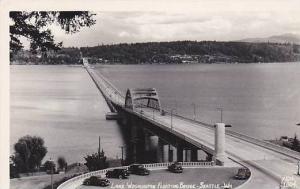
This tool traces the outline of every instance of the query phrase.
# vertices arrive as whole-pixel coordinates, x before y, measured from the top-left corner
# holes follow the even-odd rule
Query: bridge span
[[[128,89],[126,96],[121,92],[97,70],[89,66],[87,60],[84,59],[84,64],[88,72],[110,107],[111,111],[119,112],[120,118],[120,122],[130,126],[129,135],[131,139],[131,145],[129,152],[131,157],[130,162],[138,162],[145,163],[148,161],[153,161],[150,156],[154,154],[151,150],[151,142],[156,141],[152,139],[157,137],[157,147],[155,157],[157,162],[180,161],[198,161],[198,151],[201,150],[207,153],[207,160],[214,160],[217,164],[225,166],[230,166],[234,164],[233,162],[238,162],[250,168],[252,173],[252,179],[245,185],[241,188],[249,189],[251,188],[274,189],[279,188],[281,182],[283,178],[288,177],[295,181],[297,186],[300,186],[300,176],[297,175],[298,165],[300,158],[300,153],[260,140],[238,133],[231,131],[226,131],[224,138],[226,145],[220,147],[225,149],[223,154],[218,154],[215,143],[221,142],[216,139],[215,126],[196,121],[176,115],[171,111],[165,111],[160,105],[158,95],[156,90],[151,88],[147,89]],[[218,125],[224,126],[224,124],[220,123]],[[222,155],[219,159],[218,155]],[[139,157],[140,153],[143,156]]]

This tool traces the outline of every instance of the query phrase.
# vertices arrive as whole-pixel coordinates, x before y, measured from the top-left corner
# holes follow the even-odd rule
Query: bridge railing
[[[300,153],[284,147],[277,145],[267,141],[260,140],[250,136],[236,132],[232,131],[226,131],[226,134],[231,136],[254,144],[268,149],[274,151],[291,157],[295,159],[300,160]]]
[[[253,137],[243,134],[228,130],[226,130],[226,134],[236,138],[238,138],[243,140],[263,147],[289,156],[294,158],[300,160],[300,153],[269,142],[257,139]],[[114,100],[116,104],[123,105],[122,100],[124,103],[125,99],[125,96],[109,81],[103,76],[99,73],[100,74],[95,74],[93,70],[88,66],[86,66],[88,72],[94,76],[95,77],[100,77],[100,81],[99,80],[95,80],[99,86],[102,90],[102,92],[106,98],[112,98],[112,95],[114,95],[115,99],[111,99],[109,100]],[[177,118],[199,124],[202,126],[209,128],[213,128],[213,125],[186,117],[177,113],[171,113],[171,108],[170,110],[164,109],[162,112],[167,115],[171,115]],[[155,122],[160,122],[153,116],[144,114],[144,116],[149,117],[147,118],[157,121]],[[161,124],[164,124],[171,125],[171,123],[162,122],[160,121]],[[137,111],[136,113],[142,114],[142,112]],[[144,105],[141,104],[142,108]]]
[[[101,170],[91,172],[80,175],[76,177],[70,179],[59,185],[57,189],[73,189],[77,187],[82,184],[83,180],[90,177],[91,176],[99,176],[103,177],[107,171],[115,169],[120,168],[128,169],[129,166],[123,166],[121,167],[117,167],[109,168]],[[182,166],[184,168],[193,168],[210,167],[214,166],[214,162],[179,162]],[[155,170],[164,169],[168,167],[168,166],[172,164],[172,162],[168,162],[164,163],[159,163],[147,164],[143,164],[144,167],[150,170]]]
[[[125,104],[125,95],[121,92],[108,80],[100,73],[95,74],[93,69],[91,69],[89,65],[87,66],[86,67],[87,71],[95,77],[99,77],[101,79],[99,80],[95,80],[95,81],[99,86],[102,90],[102,92],[105,96],[111,100],[113,100],[116,104],[123,105]],[[176,117],[188,120],[190,120],[190,119],[182,115],[175,113],[177,114],[173,114],[173,116],[177,116]],[[171,115],[171,111],[169,110],[164,109],[162,110],[165,114],[170,115]],[[136,105],[143,108],[148,108],[148,107],[141,103]],[[209,125],[203,122],[198,122],[204,125]],[[119,102],[123,100],[124,104]],[[99,82],[102,81],[104,82]],[[114,95],[114,99],[113,97]]]
[[[93,69],[92,69],[88,66],[86,66],[86,69],[88,72],[92,77],[97,86],[100,90],[104,96],[106,98],[107,98],[117,104],[122,105],[123,105],[125,100],[125,96],[109,81],[103,76],[100,73],[96,74]],[[94,78],[98,78],[99,79],[94,79]]]
[[[108,80],[100,73],[98,73],[97,76],[101,77],[102,80],[119,95],[124,98],[125,98],[125,95],[121,92]],[[93,70],[89,65],[88,63],[87,66],[84,67],[86,67],[88,71],[93,73]]]
[[[284,147],[277,145],[267,141],[262,140],[243,134],[234,131],[228,130],[226,130],[226,134],[233,137],[238,138],[245,141],[249,142],[268,149],[282,154],[287,155],[295,159],[296,159],[300,160],[300,153]],[[172,116],[174,116],[181,119],[200,124],[205,127],[209,128],[213,128],[213,124],[210,124],[196,120],[183,116],[179,114],[172,114]],[[170,110],[164,110],[165,114],[170,115],[171,115],[171,112]]]
[[[121,92],[108,80],[102,75],[99,73],[99,75],[103,80],[104,81],[105,81],[108,86],[113,89],[114,92],[118,95],[124,98],[125,98],[125,95]]]
[[[226,135],[232,136],[232,137],[240,139],[265,148],[288,156],[298,160],[300,160],[300,153],[284,147],[277,145],[267,141],[262,140],[243,134],[229,130],[226,130]],[[171,121],[163,121],[154,118],[156,117],[149,114],[143,113],[140,111],[135,112],[143,116],[162,125],[167,125],[171,126]],[[213,125],[211,124],[204,123],[187,118],[177,114],[177,115],[172,114],[174,116],[175,116],[180,119],[189,121],[195,123],[200,124],[205,127],[212,129],[213,129]],[[165,111],[166,116],[167,115],[172,115],[169,112]]]
[[[164,108],[161,112],[160,110],[160,115],[166,115],[175,117],[179,119],[188,121],[199,124],[202,126],[210,128],[213,128],[213,125],[199,121],[193,120],[189,118],[185,117],[182,115],[178,114],[174,114],[169,111],[165,109]],[[147,106],[145,106],[141,105],[142,109],[141,107],[138,111],[135,111],[135,112],[151,119],[157,122],[168,125],[172,126],[171,125],[171,120],[169,121],[160,121],[159,119],[155,119],[155,116],[154,112],[156,112],[156,114],[159,110],[152,108],[153,112],[153,115],[147,114],[144,113],[143,108],[147,108]]]
[[[171,109],[163,109],[163,110],[166,115],[170,115],[171,117],[171,115],[180,119],[185,120],[196,123],[201,124],[203,126],[211,128],[214,126],[211,124],[207,123],[197,120],[190,118],[180,114],[177,112],[171,113]]]

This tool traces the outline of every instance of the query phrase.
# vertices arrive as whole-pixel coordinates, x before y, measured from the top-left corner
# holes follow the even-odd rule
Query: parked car
[[[172,164],[168,166],[168,171],[175,173],[182,173],[183,171],[183,169],[180,163],[178,162],[174,162],[176,163],[172,163]]]
[[[88,178],[83,181],[83,185],[92,186],[101,186],[103,187],[108,186],[110,185],[110,181],[108,179],[94,176],[92,176]]]
[[[249,178],[251,174],[250,170],[247,168],[240,168],[235,176],[235,179],[244,180]]]
[[[107,171],[106,176],[108,178],[115,178],[124,179],[128,177],[129,175],[128,171],[126,170],[128,169],[115,169]]]
[[[147,169],[141,164],[133,164],[129,166],[128,171],[130,174],[143,175],[149,175],[150,173],[151,172]]]

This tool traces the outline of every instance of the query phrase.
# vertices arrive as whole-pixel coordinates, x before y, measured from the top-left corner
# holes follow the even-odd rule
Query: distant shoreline
[[[205,63],[150,63],[136,64],[138,63],[132,64],[113,63],[102,63],[90,64],[93,65],[209,65],[214,64],[219,65],[230,64],[300,64],[300,61],[296,61],[292,62],[288,61],[290,62],[256,62],[246,63],[234,62],[230,63],[226,62]],[[49,64],[39,63],[41,64],[31,63],[28,64],[24,63],[10,63],[10,65],[19,65],[26,66],[43,65],[47,66],[52,65],[58,66],[56,65],[72,66],[76,66],[80,67],[84,65],[80,64]]]
[[[39,52],[35,54],[27,50],[23,50],[16,53],[10,54],[11,64],[74,64],[82,64],[82,57],[87,58],[90,64],[138,64],[235,64],[260,63],[295,62],[300,61],[300,45],[287,43],[283,44],[277,43],[258,43],[234,42],[200,41],[202,42],[192,41],[175,41],[171,42],[165,42],[125,44],[109,45],[104,45],[91,47],[71,48],[62,48],[61,50],[55,51]]]

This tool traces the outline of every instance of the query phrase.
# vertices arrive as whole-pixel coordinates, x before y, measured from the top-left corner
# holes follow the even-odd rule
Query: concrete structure
[[[125,108],[128,108],[134,111],[137,111],[138,109],[142,110],[144,108],[152,108],[152,109],[157,111],[161,111],[161,106],[157,91],[156,90],[155,88],[137,88],[135,89],[128,89],[126,94],[125,103]]]
[[[80,175],[70,179],[59,185],[57,189],[73,189],[77,188],[82,184],[85,179],[90,177],[93,176],[101,176],[101,178],[104,178],[107,171],[117,168],[128,168],[128,166],[122,166],[124,167],[119,167],[109,168],[101,170],[91,172]],[[193,168],[211,168],[213,167],[213,163],[211,162],[181,162],[181,164],[184,169]],[[150,164],[144,164],[143,166],[151,171],[167,169],[168,166],[172,164],[173,163],[154,163]]]
[[[215,126],[215,145],[214,160],[217,164],[221,165],[225,165],[224,164],[226,158],[225,151],[225,124],[223,123],[217,123],[213,126]]]
[[[246,164],[251,170],[253,179],[247,183],[246,189],[250,188],[275,189],[280,185],[281,179],[287,176],[293,177],[299,187],[300,185],[300,177],[296,176],[297,170],[297,164],[300,159],[300,153],[245,135],[231,131],[226,131],[226,135],[221,134],[225,128],[223,124],[216,124],[217,128],[211,125],[172,114],[161,110],[153,111],[153,108],[134,109],[125,108],[125,96],[121,93],[106,79],[99,72],[87,67],[89,73],[104,96],[113,106],[121,116],[120,123],[127,123],[125,128],[131,128],[133,124],[137,124],[139,130],[147,131],[150,135],[163,140],[165,144],[173,146],[177,149],[172,152],[176,155],[176,161],[188,160],[196,157],[195,149],[204,151],[207,155],[208,159],[215,159],[219,161],[221,165],[230,166],[232,160]],[[226,150],[223,142],[226,138]],[[216,134],[224,136],[220,137],[215,138]],[[220,128],[220,133],[214,132]],[[135,155],[143,153],[142,150]],[[139,139],[145,139],[145,135]],[[194,153],[188,152],[189,150],[194,151]],[[188,151],[185,156],[184,151]],[[142,132],[138,132],[142,136]]]

